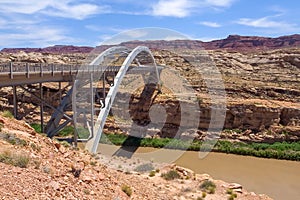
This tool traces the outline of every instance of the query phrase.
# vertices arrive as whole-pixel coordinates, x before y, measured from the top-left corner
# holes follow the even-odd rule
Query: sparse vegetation
[[[231,153],[233,154],[253,156],[259,157],[280,159],[293,160],[300,161],[300,141],[296,142],[276,142],[272,144],[264,143],[248,143],[248,144],[240,142],[223,141],[219,140],[213,147],[212,151],[217,152]],[[177,139],[165,138],[143,138],[143,139],[131,137],[128,142],[128,136],[117,134],[105,134],[106,138],[101,140],[102,143],[106,143],[110,142],[116,145],[125,145],[149,147],[159,148],[178,149],[195,151],[204,150],[202,151],[210,150],[212,144],[203,143],[202,141],[195,140],[191,142]],[[238,132],[241,130],[234,130]],[[126,144],[122,144],[126,141]]]
[[[0,122],[0,131],[1,133],[3,126],[4,128],[4,124]]]
[[[180,177],[180,176],[176,170],[171,170],[166,173],[162,173],[161,176],[162,177],[166,180],[170,180],[179,179]]]
[[[152,163],[144,163],[146,164],[142,164],[136,167],[134,170],[138,172],[146,172],[154,170],[154,167]]]
[[[8,118],[14,118],[14,116],[10,111],[6,110],[2,112],[2,116]]]
[[[39,160],[33,160],[34,167],[35,169],[39,169],[41,164],[41,161]]]
[[[29,125],[38,133],[39,133],[43,132],[41,130],[41,125],[39,124],[34,123]]]
[[[0,154],[0,162],[11,165],[22,168],[27,168],[28,165],[30,160],[29,156],[21,154],[16,154],[12,153],[9,151],[5,151],[1,153]]]
[[[90,161],[90,165],[95,166],[97,165],[97,161]]]
[[[150,177],[154,177],[156,173],[156,171],[152,171],[154,170],[150,171],[149,176]]]
[[[17,137],[15,135],[9,134],[5,134],[4,137],[5,140],[11,144],[14,145],[27,146],[27,141]]]
[[[88,189],[84,188],[83,190],[84,194],[89,195],[90,193],[90,191]]]
[[[215,192],[216,187],[215,183],[214,183],[210,180],[206,180],[200,185],[200,189],[205,191],[206,192],[210,194],[214,194]]]
[[[30,143],[30,147],[35,151],[40,152],[41,151],[41,147],[40,146],[35,144],[36,143]]]
[[[132,194],[132,190],[130,186],[126,185],[122,185],[121,190],[122,188],[122,190],[126,195],[130,197]]]
[[[64,140],[59,142],[61,143],[60,144],[65,147],[68,148],[72,147],[70,146],[72,145],[68,142]]]
[[[237,198],[237,194],[236,193],[232,193],[228,198],[228,200],[235,200],[233,199]]]

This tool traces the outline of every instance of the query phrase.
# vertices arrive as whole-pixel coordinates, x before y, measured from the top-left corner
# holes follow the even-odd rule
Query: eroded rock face
[[[146,45],[151,47],[157,64],[175,69],[178,74],[187,80],[186,85],[194,89],[195,95],[200,106],[200,119],[187,121],[192,125],[198,123],[199,130],[184,135],[198,135],[199,140],[204,137],[203,131],[209,127],[211,114],[209,88],[205,79],[212,66],[217,68],[226,92],[226,115],[224,129],[239,129],[244,134],[227,133],[222,137],[232,139],[263,141],[278,141],[289,140],[294,141],[299,139],[299,131],[300,86],[299,82],[300,78],[300,51],[298,41],[299,35],[271,39],[267,38],[253,37],[231,36],[226,39],[207,43],[207,48],[216,50],[204,51],[201,47],[205,44],[198,41],[152,41],[144,42],[134,41],[123,44],[132,47],[139,45]],[[82,53],[78,53],[75,47],[70,48],[56,47],[51,49],[57,53],[50,53],[45,50],[36,50],[32,52],[28,49],[15,53],[6,49],[0,53],[0,62],[22,62],[45,63],[78,64],[83,63],[88,51],[82,49]],[[166,108],[167,116],[166,123],[160,125],[161,129],[153,130],[153,134],[148,137],[173,137],[181,122],[179,102],[174,100],[170,97],[169,99],[159,98],[154,102]],[[140,105],[133,102],[139,102],[139,97],[135,95],[131,108],[131,115],[134,121],[141,125],[149,123],[149,103],[145,102]],[[12,93],[8,91],[1,93],[1,109],[12,109]],[[29,105],[32,98],[28,93],[19,98],[25,102],[19,105],[25,117],[26,112],[34,112]],[[106,128],[110,131],[120,131],[114,123],[108,122]],[[51,92],[46,87],[44,94],[51,96],[57,91]],[[296,47],[282,49],[282,47]],[[266,134],[267,130],[273,134]],[[243,51],[245,48],[252,51]],[[110,46],[104,46],[104,50]],[[168,50],[157,50],[159,49],[170,49]],[[209,78],[214,79],[214,75]],[[290,133],[283,135],[280,133]]]

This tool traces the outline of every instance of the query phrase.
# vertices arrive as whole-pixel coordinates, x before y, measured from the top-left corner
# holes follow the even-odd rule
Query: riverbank
[[[300,161],[300,141],[296,142],[276,142],[272,144],[264,143],[258,143],[254,142],[250,143],[246,143],[233,141],[218,140],[211,150],[212,144],[202,142],[197,140],[191,141],[185,141],[177,139],[171,138],[138,138],[130,136],[119,134],[103,134],[106,136],[101,138],[101,143],[111,143],[115,145],[122,146],[126,146],[162,148],[183,150],[194,151],[206,151],[210,150],[214,152],[219,152],[232,154],[252,156],[264,158],[270,158],[287,160]],[[68,136],[73,132],[73,128],[70,126],[61,131],[60,136]],[[40,125],[36,124],[32,124],[32,127],[38,132],[40,132]],[[82,138],[87,137],[86,135],[84,136],[79,136]]]
[[[247,143],[237,142],[218,140],[211,150],[214,152],[219,152],[226,153],[259,157],[266,158],[282,159],[289,160],[300,161],[300,142],[277,142],[272,144],[262,143]],[[105,139],[102,138],[101,142],[106,143],[111,143],[115,145],[130,146],[152,147],[157,148],[162,148],[183,150],[194,151],[205,151],[210,150],[211,144],[200,141],[185,141],[177,139],[163,138],[139,138],[117,134],[105,134]]]

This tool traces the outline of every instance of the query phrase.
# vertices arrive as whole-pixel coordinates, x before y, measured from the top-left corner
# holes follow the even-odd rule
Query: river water
[[[200,160],[198,152],[189,151],[185,152],[177,150],[159,149],[145,147],[141,147],[133,150],[135,152],[129,155],[133,158],[138,158],[146,160],[150,160],[156,162],[169,162],[173,160],[176,164],[190,169],[199,174],[206,173],[210,175],[215,179],[219,179],[228,182],[233,182],[241,184],[246,190],[254,192],[258,194],[266,194],[276,200],[295,200],[300,199],[300,162],[292,161],[259,158],[220,153],[210,153],[204,158]],[[111,155],[116,153],[119,147],[101,144],[99,147],[99,152],[107,155]]]

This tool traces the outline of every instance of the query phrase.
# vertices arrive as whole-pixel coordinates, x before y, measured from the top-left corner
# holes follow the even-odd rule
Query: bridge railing
[[[102,67],[98,65],[87,65],[75,64],[77,65],[71,64],[59,64],[39,63],[33,63],[15,62],[11,62],[9,63],[4,63],[0,64],[0,73],[9,73],[13,74],[15,72],[23,73],[27,74],[32,73],[42,73],[40,74],[47,73],[53,73],[60,72],[65,73],[63,72],[77,73],[79,70],[85,72],[101,71]],[[120,66],[108,66],[110,67],[105,67],[106,71],[118,71],[118,70]]]

